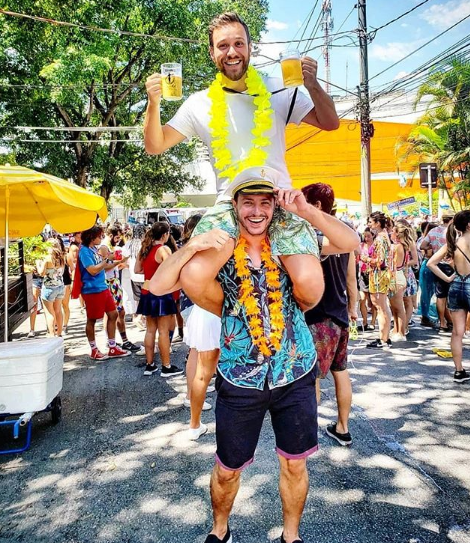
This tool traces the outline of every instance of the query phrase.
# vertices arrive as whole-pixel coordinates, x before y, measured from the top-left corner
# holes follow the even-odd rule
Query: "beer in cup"
[[[285,87],[296,87],[303,84],[303,78],[300,54],[298,50],[287,50],[280,53],[281,66],[283,81]]]
[[[182,66],[178,63],[165,63],[161,65],[162,89],[162,95],[163,99],[170,101],[182,100]]]

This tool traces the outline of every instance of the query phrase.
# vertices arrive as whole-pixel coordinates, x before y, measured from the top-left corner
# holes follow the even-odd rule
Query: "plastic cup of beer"
[[[287,50],[280,53],[281,66],[283,81],[285,87],[297,87],[303,84],[303,78],[300,54],[298,50]]]
[[[182,99],[182,65],[179,63],[165,63],[161,65],[162,89],[162,98],[168,101],[177,101]]]

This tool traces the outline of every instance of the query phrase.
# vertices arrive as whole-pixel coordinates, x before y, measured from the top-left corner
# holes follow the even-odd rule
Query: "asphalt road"
[[[209,433],[196,442],[187,441],[185,434],[190,412],[183,405],[185,378],[162,379],[159,375],[143,377],[143,358],[136,356],[96,363],[89,360],[84,334],[84,316],[74,307],[70,334],[67,338],[64,383],[62,392],[63,418],[57,426],[52,425],[48,412],[34,416],[32,447],[23,454],[0,456],[0,542],[51,543],[202,543],[212,522],[208,486],[215,448],[213,411],[203,412],[203,421],[209,424]],[[310,490],[302,524],[304,543],[399,543],[470,542],[470,382],[460,385],[452,382],[452,360],[439,359],[430,349],[435,346],[448,347],[450,336],[439,336],[433,331],[416,326],[411,329],[409,341],[384,352],[366,350],[364,338],[350,343],[350,357],[354,399],[350,428],[355,443],[349,448],[343,448],[323,434],[326,424],[335,418],[334,388],[330,379],[323,381],[323,398],[319,413],[321,450],[309,460]],[[254,463],[245,470],[231,520],[234,543],[278,542],[281,531],[281,510],[277,487],[278,465],[268,416],[264,427]],[[181,344],[175,347],[173,363],[183,367],[186,348]],[[130,339],[141,343],[144,333],[129,325]],[[0,432],[1,447],[11,444],[10,433]],[[464,356],[469,368],[468,344]],[[369,332],[365,338],[372,339],[375,333]]]

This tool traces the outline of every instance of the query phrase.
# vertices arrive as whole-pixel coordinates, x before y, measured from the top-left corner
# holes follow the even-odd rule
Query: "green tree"
[[[457,203],[460,208],[468,206],[470,201],[470,62],[457,59],[453,59],[428,77],[427,81],[418,89],[415,105],[419,104],[425,97],[429,98],[426,113],[418,120],[417,125],[411,132],[407,140],[399,143],[398,152],[401,158],[408,159],[413,155],[416,168],[420,162],[436,162],[439,170],[439,187],[447,190],[452,203]]]
[[[143,148],[141,131],[133,131],[126,128],[142,125],[146,105],[145,78],[158,69],[162,62],[181,61],[184,68],[184,91],[186,95],[206,87],[214,75],[215,70],[208,55],[207,24],[213,16],[228,9],[237,10],[249,25],[255,40],[264,28],[268,5],[267,0],[104,0],[100,2],[63,0],[10,0],[9,10],[85,26],[143,34],[138,36],[56,25],[3,15],[0,19],[0,30],[3,45],[0,54],[0,136],[8,141],[7,152],[14,155],[17,163],[41,169],[60,177],[71,178],[80,186],[91,187],[107,199],[114,192],[120,193],[124,201],[133,206],[148,195],[158,200],[165,191],[180,193],[186,183],[198,187],[198,180],[189,176],[182,167],[194,158],[193,145],[183,144],[159,157],[149,157]],[[18,130],[18,126],[61,127],[64,131],[32,131],[26,134]],[[179,104],[165,102],[162,109],[162,120],[167,121],[174,113]],[[60,140],[56,144],[45,143],[38,140]],[[164,35],[183,39],[179,41],[165,39]],[[114,130],[104,132],[96,131],[100,127]],[[81,127],[90,128],[83,132],[73,130]]]

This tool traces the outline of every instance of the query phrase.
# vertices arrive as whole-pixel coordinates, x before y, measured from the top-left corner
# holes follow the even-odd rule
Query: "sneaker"
[[[181,343],[183,341],[183,337],[182,337],[179,335],[175,336],[174,336],[172,340],[172,343]]]
[[[326,434],[334,439],[343,446],[347,446],[352,444],[352,440],[351,436],[349,432],[345,433],[339,433],[336,429],[337,423],[330,423],[326,428]]]
[[[183,373],[183,370],[180,369],[173,365],[169,365],[171,366],[162,366],[161,372],[161,376],[165,378],[168,377],[179,375]]]
[[[402,335],[398,333],[392,335],[391,338],[393,341],[394,342],[400,342],[407,341],[407,339],[405,335]]]
[[[421,320],[421,326],[426,327],[434,328],[435,326],[435,324],[427,317],[422,317]]]
[[[412,327],[416,325],[416,323],[411,319],[408,324],[409,327]]]
[[[140,346],[139,350],[133,353],[134,354],[138,356],[145,356],[145,348],[144,346]]]
[[[216,535],[212,534],[209,534],[206,539],[204,543],[230,543],[232,542],[232,538],[229,527],[227,525],[227,531],[223,539],[219,539]]]
[[[366,324],[368,325],[363,326],[365,325],[362,326],[362,331],[364,332],[369,331],[373,331],[375,330],[375,326],[370,324]]]
[[[456,382],[461,383],[470,380],[470,374],[465,370],[461,370],[463,371],[455,371],[454,374],[454,379],[453,377],[454,382]]]
[[[149,376],[158,371],[158,367],[154,364],[150,365],[147,364],[144,372],[144,376]]]
[[[96,348],[93,348],[90,357],[93,360],[105,360],[109,358],[109,356],[102,353]]]
[[[208,432],[208,428],[205,424],[201,423],[199,427],[195,429],[190,428],[188,431],[188,439],[191,440],[196,440],[203,435]],[[225,541],[225,538],[224,540],[221,541]]]
[[[30,339],[35,338],[35,331],[31,330],[27,335],[27,338]]]
[[[386,343],[382,342],[380,339],[376,339],[366,345],[366,348],[373,349],[386,349],[391,347],[392,343],[390,339],[388,339]]]
[[[122,345],[122,348],[133,353],[135,353],[141,349],[141,347],[136,345],[129,341],[125,341]]]
[[[299,538],[301,539],[297,539],[292,543],[304,543],[303,539]],[[281,543],[286,543],[285,539],[284,538],[282,533],[281,535]]]
[[[212,407],[212,405],[208,402],[204,401],[202,409],[202,411],[206,411],[211,409]],[[185,398],[183,404],[185,407],[190,408],[191,406],[190,400],[187,398]]]
[[[131,354],[129,351],[121,349],[120,347],[116,345],[115,347],[110,347],[108,353],[108,357],[111,358],[123,357],[128,356]]]
[[[209,385],[207,388],[206,392],[209,393],[211,393],[215,391],[215,386],[213,385]]]

